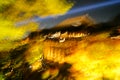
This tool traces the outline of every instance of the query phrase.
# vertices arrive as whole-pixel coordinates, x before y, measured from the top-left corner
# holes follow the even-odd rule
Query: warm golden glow
[[[65,42],[61,43],[58,41],[59,42],[49,41],[49,40],[44,43],[45,47],[44,51],[44,55],[45,59],[56,62],[59,62],[61,64],[65,62],[66,62],[72,65],[72,67],[68,70],[72,73],[68,76],[70,77],[74,77],[75,79],[76,80],[102,80],[106,79],[115,80],[119,80],[120,78],[120,53],[120,48],[119,39],[117,40],[113,40],[110,38],[108,38],[109,34],[108,36],[109,33],[102,33],[100,34],[86,37],[86,38],[81,41],[71,40],[66,40]],[[65,54],[68,53],[68,54],[66,57]]]
[[[64,63],[70,64],[72,66],[68,69],[64,69],[70,73],[62,78],[65,79],[68,77],[68,79],[73,78],[76,80],[120,80],[120,39],[114,38],[115,39],[111,38],[108,37],[110,33],[109,32],[103,33],[102,32],[94,35],[86,35],[79,33],[78,34],[74,32],[74,33],[69,34],[66,32],[60,36],[55,34],[51,36],[52,38],[47,39],[42,36],[42,34],[41,34],[32,40],[29,37],[23,40],[22,39],[26,36],[27,32],[32,32],[37,30],[38,28],[38,24],[33,22],[31,22],[28,24],[16,27],[15,23],[32,17],[35,15],[41,16],[43,17],[51,15],[59,15],[64,14],[71,8],[73,4],[71,3],[67,3],[66,0],[34,0],[36,1],[30,0],[18,0],[0,0],[0,53],[0,58],[2,58],[3,62],[1,70],[7,69],[5,74],[9,76],[16,77],[16,75],[15,70],[19,69],[18,71],[19,73],[19,70],[23,70],[24,67],[31,70],[31,75],[34,71],[35,72],[39,73],[40,70],[45,69],[40,73],[41,79],[53,79],[57,77],[60,78],[64,76],[59,74],[61,73],[62,75],[62,71],[60,71]],[[55,36],[60,37],[65,39],[63,41],[56,40],[55,42],[54,38]],[[20,52],[21,48],[19,50],[19,47],[25,45],[27,44],[27,48],[26,45],[24,50]],[[0,79],[4,80],[4,76],[2,72],[0,72]],[[89,19],[88,21],[84,20],[84,16],[83,18],[81,17],[83,21],[83,23],[89,23]],[[80,37],[82,37],[80,36],[85,36],[81,39],[75,39]],[[81,25],[78,19],[78,25]],[[15,60],[17,60],[15,64],[14,65]],[[70,24],[75,22],[73,21],[74,22],[70,22]],[[64,23],[60,24],[63,25]],[[76,26],[76,24],[73,25]],[[19,55],[21,56],[16,56]],[[54,64],[56,63],[57,65]],[[45,65],[48,64],[50,65]],[[52,63],[52,68],[51,66]]]
[[[40,60],[35,61],[33,64],[31,64],[29,68],[31,68],[32,72],[37,70],[41,68],[42,68],[42,64]]]
[[[92,38],[91,37],[91,40],[85,40],[78,43],[80,44],[76,50],[75,54],[72,55],[66,58],[67,62],[73,64],[70,70],[70,72],[74,73],[72,75],[70,75],[76,78],[75,80],[101,80],[106,79],[115,80],[119,80],[120,78],[120,72],[119,74],[120,66],[120,58],[119,58],[120,56],[119,51],[120,53],[120,49],[119,46],[120,48],[119,40],[103,39],[105,40],[100,39],[92,41],[91,42]]]

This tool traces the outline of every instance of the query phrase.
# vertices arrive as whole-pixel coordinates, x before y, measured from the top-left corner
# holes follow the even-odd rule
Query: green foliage
[[[5,79],[4,75],[0,72],[0,80],[5,80]]]

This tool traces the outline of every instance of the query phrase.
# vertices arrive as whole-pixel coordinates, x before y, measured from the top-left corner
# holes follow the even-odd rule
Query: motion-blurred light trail
[[[52,16],[44,17],[39,17],[37,16],[23,21],[18,22],[14,25],[19,26],[21,26],[27,24],[31,22],[40,22],[40,23],[50,19],[54,19],[56,18]]]
[[[94,9],[108,6],[115,4],[120,4],[120,0],[112,0],[110,1],[109,1],[98,3],[91,5],[80,7],[76,9],[70,10],[66,15],[72,14],[80,12],[84,12],[85,11]]]
[[[88,13],[89,13],[90,10],[96,9],[99,8],[97,9],[102,8],[108,6],[115,5],[116,4],[120,4],[120,0],[108,0],[110,1],[105,1],[103,2],[90,5],[81,7],[74,9],[73,9],[69,11],[64,15],[57,15],[57,19],[56,16],[50,16],[42,18],[40,17],[35,17],[31,19],[26,20],[16,23],[16,26],[19,26],[27,24],[31,22],[36,22],[42,24],[40,27],[42,27],[43,24],[44,26],[44,28],[49,28],[54,26],[48,26],[51,25],[51,21],[55,23],[54,24],[60,21],[59,19],[61,19],[63,17],[71,15],[78,13],[80,13],[80,15],[85,12]],[[50,24],[47,24],[48,23]]]

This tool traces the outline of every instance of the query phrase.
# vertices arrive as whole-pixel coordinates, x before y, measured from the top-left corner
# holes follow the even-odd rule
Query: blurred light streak
[[[55,24],[59,22],[63,19],[65,18],[62,18],[68,16],[78,13],[82,13],[80,15],[85,12],[87,13],[88,12],[89,14],[89,10],[98,9],[96,8],[101,8],[112,5],[116,4],[120,4],[120,0],[108,0],[110,1],[105,1],[100,3],[92,4],[93,5],[84,6],[74,9],[72,9],[69,11],[64,15],[51,16],[43,17],[36,16],[36,17],[29,19],[19,22],[18,21],[15,25],[19,27],[19,26],[27,24],[31,22],[36,22],[41,24],[40,28],[41,27],[40,29],[46,28],[50,28],[54,26]],[[54,24],[51,23],[52,21],[53,23]]]
[[[70,10],[66,15],[72,14],[80,12],[82,12],[93,9],[104,7],[109,6],[114,4],[118,4],[119,3],[120,5],[120,0],[112,0],[110,1],[109,1],[98,3],[91,5],[80,7],[76,9]]]

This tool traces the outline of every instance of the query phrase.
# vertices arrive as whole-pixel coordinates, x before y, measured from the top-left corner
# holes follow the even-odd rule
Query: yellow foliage
[[[14,3],[15,0],[3,0],[5,1],[1,0],[0,1],[0,6],[6,5],[10,5],[10,4]]]
[[[16,27],[13,23],[12,21],[5,20],[1,19],[3,20],[0,20],[0,26],[1,24],[0,29],[0,40],[5,40],[3,39],[8,40],[18,40],[23,38],[23,37],[26,33],[26,32],[30,31],[28,32],[35,31],[37,28],[37,24],[33,23],[31,23],[21,27]]]
[[[31,32],[37,30],[38,29],[38,25],[35,23],[30,23],[26,25],[20,27],[16,27],[13,23],[12,21],[4,20],[5,19],[0,19],[0,44],[1,48],[0,46],[0,51],[9,51],[11,49],[17,48],[16,47],[24,44],[25,43],[21,43],[21,44],[13,41],[24,39],[22,38],[26,38],[25,37],[27,34],[27,32]]]
[[[32,17],[37,15],[38,16],[42,16],[57,15],[64,14],[72,7],[72,3],[67,3],[67,1],[65,0],[0,0],[0,41],[3,40],[8,40],[9,43],[9,40],[11,40],[11,41],[23,39],[27,32],[31,32],[37,30],[39,25],[36,23],[32,22],[22,26],[18,27],[16,27],[15,23],[23,20],[30,19]],[[1,50],[4,49],[8,49],[8,47],[11,48],[10,45],[12,45],[12,43],[10,43],[7,45],[0,44],[6,47],[2,47]]]
[[[43,55],[42,50],[43,49],[42,46],[43,46],[42,43],[43,42],[39,43],[34,43],[34,46],[33,43],[31,47],[30,45],[30,49],[29,47],[28,51],[26,51],[25,56],[26,63],[27,62],[31,65],[32,64],[38,60],[40,60],[41,59]]]
[[[0,20],[0,26],[1,24],[0,28],[0,32],[1,30],[0,35],[0,39],[11,39],[9,40],[14,39],[21,38],[24,32],[20,30],[17,29],[13,24],[13,22],[5,20]]]
[[[3,0],[5,1],[1,0],[0,1],[0,12],[4,12],[9,6],[10,8],[10,4],[11,5],[16,1],[14,0]]]
[[[14,1],[14,5],[13,3],[7,10],[2,13],[0,13],[1,17],[3,17],[14,21],[18,21],[22,20],[35,16],[35,15],[40,16],[44,16],[55,15],[59,15],[64,14],[71,8],[73,4],[69,2],[69,3],[65,0],[18,0]],[[9,3],[11,2],[8,2],[8,0],[6,1]],[[2,3],[4,2],[4,4],[5,4],[4,0]]]

